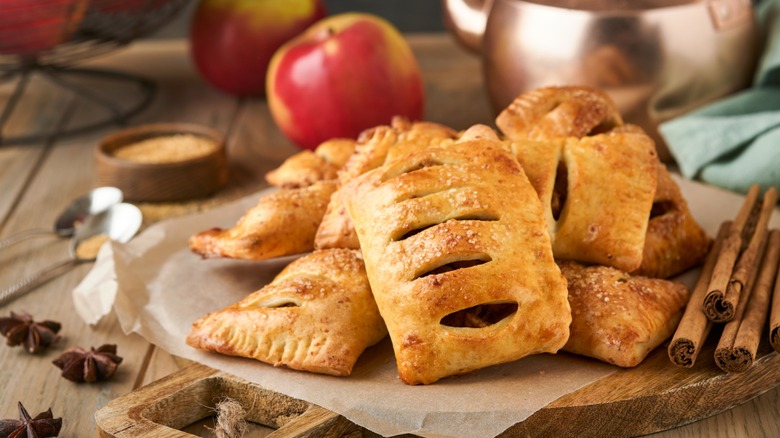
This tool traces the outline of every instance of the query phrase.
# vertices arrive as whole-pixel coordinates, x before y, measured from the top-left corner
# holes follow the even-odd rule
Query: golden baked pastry
[[[417,150],[437,145],[451,144],[455,140],[457,133],[449,127],[431,122],[413,122],[401,117],[394,117],[390,126],[380,126],[364,131],[358,139],[356,149],[339,174],[340,185],[345,184],[356,177],[389,161]],[[359,248],[359,243],[353,227],[344,207],[343,196],[339,188],[330,201],[315,238],[315,247],[319,249],[334,248]]]
[[[568,188],[568,168],[563,152],[567,142],[567,138],[558,138],[553,140],[537,141],[524,139],[520,140],[513,140],[509,142],[509,149],[518,161],[538,195],[545,211],[545,216],[552,237],[554,240],[555,222],[559,217]]]
[[[340,170],[354,151],[356,140],[338,138],[325,141],[314,150],[304,150],[293,155],[283,162],[281,166],[267,173],[265,179],[271,185],[286,188],[292,188],[308,186],[318,181],[336,179]]]
[[[294,369],[339,376],[349,375],[360,354],[368,347],[376,343],[386,335],[386,329],[373,299],[359,252],[353,250],[336,249],[314,252],[295,260],[281,271],[271,283],[229,307],[206,315],[194,323],[186,340],[187,344],[200,350],[256,359],[277,366],[284,366]]]
[[[333,194],[328,203],[321,222],[315,233],[314,247],[318,249],[341,248],[359,249],[360,245],[351,220],[348,215],[344,204],[342,191],[344,186],[340,186]]]
[[[486,125],[480,124],[475,124],[459,134],[456,143],[459,143],[476,140],[484,140],[494,142],[496,146],[500,145],[503,149],[508,149],[507,144],[501,140],[495,130]]]
[[[658,161],[653,141],[646,134],[635,132],[611,132],[577,139],[572,137],[543,141],[520,140],[511,142],[511,149],[526,172],[542,203],[552,239],[553,251],[556,258],[607,265],[629,272],[636,270],[642,262],[646,234],[658,176]]]
[[[336,187],[336,181],[322,181],[306,187],[291,189],[280,189],[261,198],[256,206],[245,213],[235,226],[229,229],[212,228],[193,235],[189,241],[190,249],[206,258],[217,257],[258,260],[307,252],[313,249],[314,236],[319,225],[330,197]]]
[[[516,160],[495,141],[472,140],[445,147],[432,147],[400,158],[351,181],[344,189],[347,209],[357,231],[372,289],[392,341],[400,378],[408,384],[429,384],[447,376],[461,374],[492,365],[512,361],[531,354],[556,351],[567,341],[570,318],[565,281],[553,259],[548,233],[539,199]]]
[[[657,278],[668,278],[681,273],[703,262],[711,246],[712,240],[694,218],[677,184],[672,178],[663,164],[658,165],[658,182],[649,221],[641,265],[633,274]]]
[[[648,354],[670,336],[676,328],[688,298],[689,290],[683,283],[630,275],[613,268],[601,266],[585,266],[572,261],[560,262],[561,271],[567,279],[572,318],[570,338],[562,350],[577,354],[591,357],[622,367],[632,367],[641,363]]]
[[[536,89],[520,95],[506,108],[500,113],[496,120],[496,125],[507,138],[514,140],[526,139],[535,140],[547,140],[562,137],[582,137],[606,132],[615,127],[623,124],[622,118],[613,100],[602,90],[585,86],[550,86]]]
[[[339,175],[340,182],[345,183],[358,176],[368,171],[378,167],[398,156],[433,145],[452,143],[457,136],[457,132],[450,128],[437,123],[424,121],[412,122],[402,117],[394,117],[389,126],[383,125],[368,129],[361,133],[357,141],[355,152],[348,159]]]

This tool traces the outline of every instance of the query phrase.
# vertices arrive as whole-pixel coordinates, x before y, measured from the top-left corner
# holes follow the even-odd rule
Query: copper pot
[[[482,55],[485,84],[492,104],[497,113],[521,93],[545,85],[590,85],[606,90],[616,102],[626,120],[641,126],[657,140],[660,157],[666,161],[671,159],[656,129],[659,123],[745,87],[750,84],[758,53],[759,37],[750,0],[443,0],[445,23],[459,42]]]

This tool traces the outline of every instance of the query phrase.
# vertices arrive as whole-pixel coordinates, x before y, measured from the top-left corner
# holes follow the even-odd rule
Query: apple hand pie
[[[346,206],[359,238],[371,287],[391,338],[400,378],[407,384],[429,384],[447,376],[461,374],[492,365],[512,361],[531,354],[558,351],[568,339],[570,317],[565,280],[553,259],[548,233],[539,199],[516,160],[497,141],[473,140],[445,147],[428,148],[400,158],[351,181],[347,186]]]
[[[295,260],[279,273],[271,283],[229,307],[206,315],[194,323],[186,340],[190,346],[204,351],[251,358],[277,366],[285,366],[292,369],[339,376],[349,375],[360,354],[368,347],[380,341],[387,333],[371,293],[363,262],[355,250],[335,249],[314,252]]]
[[[542,203],[552,239],[553,252],[556,258],[606,265],[630,272],[636,270],[642,262],[648,223],[652,207],[658,175],[658,160],[653,141],[645,134],[638,132],[611,132],[579,139],[571,137],[542,141],[520,140],[510,142],[512,151],[526,172]]]
[[[336,187],[336,181],[322,181],[303,188],[289,189],[282,189],[261,198],[257,205],[245,213],[235,226],[229,229],[214,228],[197,233],[190,238],[189,244],[192,251],[206,258],[221,257],[251,260],[262,260],[281,256],[304,253],[313,250],[314,237],[330,198]]]
[[[564,137],[582,137],[603,133],[623,124],[622,117],[614,102],[605,91],[585,86],[566,86],[558,87],[552,86],[536,89],[520,95],[496,117],[496,125],[507,138],[514,140],[547,140]]]
[[[293,155],[283,162],[281,166],[267,173],[265,177],[269,185],[285,188],[305,187],[319,181],[336,179],[340,170],[353,152],[355,148],[355,141],[351,139],[331,139],[320,144],[314,151],[304,150]]]
[[[681,317],[683,309],[688,300],[689,290],[683,283],[630,275],[613,268],[601,266],[585,266],[574,262],[560,262],[561,270],[568,282],[569,301],[571,306],[572,318],[570,338],[562,350],[577,354],[591,357],[622,367],[632,367],[641,363],[648,354],[673,334]]]

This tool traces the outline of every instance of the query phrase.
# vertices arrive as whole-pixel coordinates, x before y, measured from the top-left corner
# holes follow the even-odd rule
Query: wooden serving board
[[[780,381],[780,356],[763,341],[755,364],[743,373],[728,374],[718,369],[713,360],[714,344],[709,342],[692,369],[674,367],[669,360],[664,347],[658,348],[638,367],[619,371],[554,401],[524,421],[507,429],[500,437],[633,436],[662,431],[705,418],[734,407],[775,387]],[[226,397],[239,401],[247,411],[247,421],[272,428],[267,437],[284,438],[304,436],[332,437],[376,435],[350,422],[344,417],[315,405],[264,389],[258,385],[199,364],[193,365],[112,401],[95,413],[99,436],[129,438],[145,436],[166,437],[194,436],[181,430],[212,415],[216,401]]]

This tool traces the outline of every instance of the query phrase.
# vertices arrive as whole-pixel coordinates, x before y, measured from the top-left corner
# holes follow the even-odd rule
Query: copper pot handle
[[[742,25],[753,18],[754,13],[752,4],[750,0],[708,0],[708,8],[715,31],[724,31]]]
[[[482,45],[482,39],[485,31],[488,15],[492,6],[493,0],[442,0],[443,17],[445,25],[461,45],[474,52],[481,53]]]

